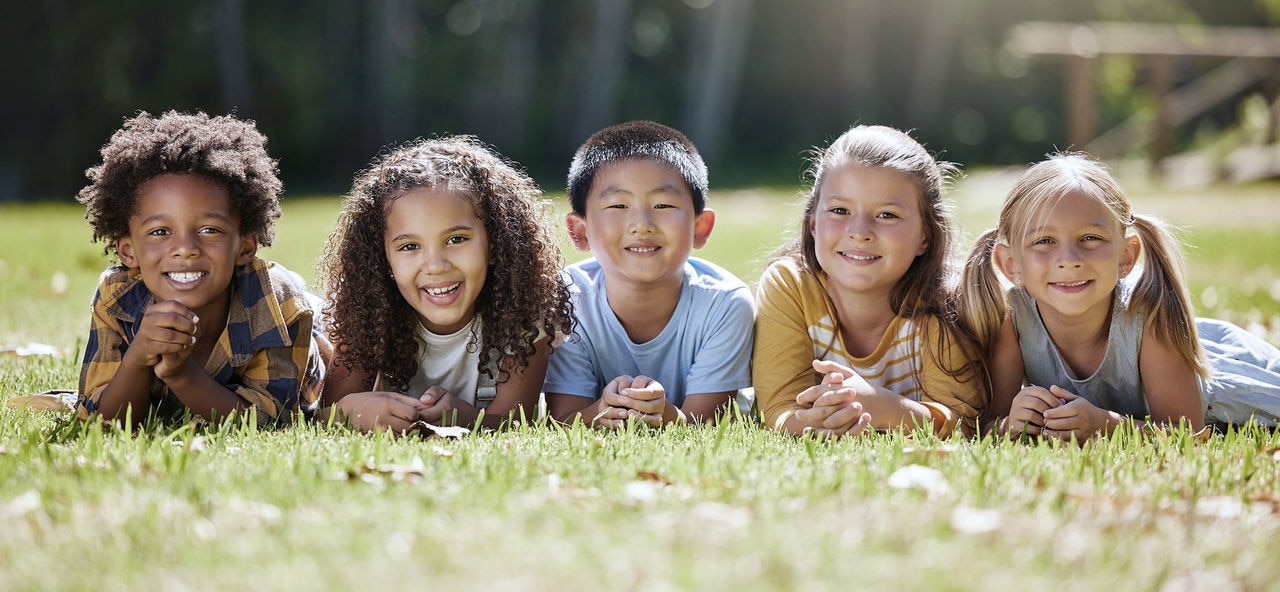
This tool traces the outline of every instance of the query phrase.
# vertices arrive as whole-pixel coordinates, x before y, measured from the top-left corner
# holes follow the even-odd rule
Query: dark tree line
[[[1251,26],[1275,22],[1280,9],[1276,0],[894,0],[331,0],[258,2],[215,0],[189,2],[34,0],[0,8],[0,57],[4,67],[3,134],[0,138],[0,200],[27,197],[71,198],[110,132],[138,110],[202,110],[253,118],[270,139],[269,149],[280,161],[289,193],[343,191],[353,173],[383,147],[420,136],[447,133],[473,133],[525,165],[550,191],[559,191],[571,151],[593,130],[623,119],[648,118],[680,127],[700,145],[712,166],[713,184],[746,182],[795,183],[807,148],[826,142],[852,123],[882,123],[910,129],[946,159],[971,164],[1027,162],[1062,144],[1063,71],[1058,63],[1021,61],[1000,51],[1008,27],[1024,20],[1085,21],[1108,19]],[[1141,89],[1104,87],[1099,103],[1100,130],[1144,107]],[[1123,61],[1109,65],[1131,73],[1130,82],[1141,82],[1141,66]]]

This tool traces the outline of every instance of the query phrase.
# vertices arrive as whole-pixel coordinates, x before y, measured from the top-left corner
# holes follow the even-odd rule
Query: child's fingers
[[[629,419],[640,421],[652,427],[660,427],[662,424],[662,418],[661,413],[644,413],[634,410],[630,410],[628,414]]]
[[[609,407],[625,407],[626,405],[625,400],[628,398],[614,391],[607,390],[602,394],[602,398],[601,400],[603,404]]]
[[[1074,441],[1078,444],[1082,444],[1088,440],[1089,435],[1087,431],[1076,427],[1076,429],[1062,429],[1058,430],[1052,429],[1047,429],[1041,430],[1040,437],[1051,438],[1066,442]]]
[[[854,403],[848,406],[839,408],[825,418],[822,425],[826,428],[841,432],[846,432],[854,426],[864,414],[862,405],[858,403]]]
[[[868,413],[862,413],[859,417],[856,423],[846,430],[844,435],[849,436],[854,436],[859,435],[869,430],[871,426],[871,415]]]
[[[437,386],[431,386],[420,396],[419,400],[420,402],[429,406],[433,405],[449,394],[448,391],[441,387]]]
[[[802,425],[809,426],[819,427],[823,426],[827,418],[840,408],[829,407],[815,407],[807,409],[802,409],[798,411],[793,415]]]
[[[831,389],[822,394],[813,402],[813,406],[836,406],[841,407],[846,406],[856,400],[856,393],[853,389],[841,387]]]
[[[834,373],[839,373],[847,377],[854,373],[853,369],[847,366],[832,361],[815,359],[812,363],[814,370],[824,375]]]
[[[840,387],[837,385],[827,385],[823,384],[810,387],[806,389],[796,396],[796,400],[799,405],[807,407],[813,406],[820,397],[827,392]]]
[[[1048,409],[1043,412],[1043,416],[1046,422],[1046,428],[1052,420],[1062,421],[1072,419],[1081,415],[1082,410],[1082,406],[1076,403],[1080,399],[1076,399],[1071,402],[1052,409]]]
[[[655,399],[636,399],[624,395],[621,398],[621,406],[644,414],[661,414],[666,404],[665,398]]]
[[[1052,395],[1061,400],[1066,402],[1070,402],[1078,399],[1078,396],[1056,385],[1052,385],[1049,390]]]
[[[660,400],[665,400],[665,391],[658,383],[654,382],[644,387],[629,387],[618,391],[620,395],[636,400],[645,401]]]
[[[825,385],[841,385],[845,379],[845,375],[839,372],[832,372],[830,373],[824,374],[823,378],[820,384]]]

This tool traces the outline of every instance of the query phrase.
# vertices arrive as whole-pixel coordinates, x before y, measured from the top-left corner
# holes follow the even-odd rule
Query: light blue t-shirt
[[[587,397],[597,399],[607,382],[621,375],[648,376],[663,385],[668,401],[682,407],[686,395],[733,391],[750,386],[754,314],[753,300],[747,285],[729,272],[707,261],[690,258],[686,264],[679,302],[668,324],[657,337],[641,345],[632,342],[607,302],[605,276],[598,262],[593,258],[570,266],[565,271],[572,282],[571,291],[577,324],[573,334],[551,353],[544,388],[544,392]]]

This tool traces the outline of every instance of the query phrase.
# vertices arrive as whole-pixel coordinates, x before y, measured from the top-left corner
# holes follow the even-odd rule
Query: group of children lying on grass
[[[188,413],[211,420],[250,411],[264,424],[284,424],[302,417],[333,419],[361,429],[409,430],[424,424],[495,428],[536,414],[540,399],[552,420],[604,427],[712,422],[751,386],[764,426],[788,433],[840,437],[887,430],[929,430],[941,436],[990,432],[1084,441],[1123,425],[1275,424],[1280,418],[1280,350],[1235,325],[1193,318],[1177,244],[1161,221],[1134,213],[1104,166],[1082,154],[1057,154],[1029,168],[1006,197],[997,227],[980,237],[966,263],[956,255],[957,232],[941,193],[955,171],[902,131],[880,126],[854,126],[816,155],[800,228],[763,272],[754,299],[746,283],[711,262],[690,256],[712,235],[717,213],[707,207],[708,171],[694,145],[677,130],[651,122],[629,122],[602,129],[580,145],[569,168],[567,230],[574,246],[594,257],[566,268],[543,212],[542,192],[520,168],[472,137],[443,137],[400,145],[357,175],[321,257],[315,294],[295,274],[256,255],[273,241],[281,183],[256,126],[233,117],[170,113],[133,117],[111,137],[79,198],[105,254],[119,261],[100,276],[78,390],[79,414],[121,421]]]

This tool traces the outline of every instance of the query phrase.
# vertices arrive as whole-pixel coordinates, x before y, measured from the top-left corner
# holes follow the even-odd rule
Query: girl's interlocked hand
[[[1101,432],[1105,432],[1112,415],[1109,411],[1099,408],[1087,400],[1056,386],[1050,386],[1050,394],[1064,403],[1054,408],[1044,411],[1044,429],[1040,431],[1042,436],[1055,438],[1070,442],[1073,438],[1081,444]]]
[[[792,416],[803,427],[803,431],[826,437],[837,437],[861,434],[870,426],[871,416],[856,399],[864,387],[869,388],[866,382],[851,369],[836,363],[814,359],[813,368],[824,375],[821,383],[802,391],[795,400],[802,408]]]
[[[350,425],[365,431],[371,431],[377,429],[388,429],[398,432],[405,432],[417,420],[419,414],[425,407],[421,402],[413,398],[399,393],[380,391],[351,393],[335,403],[340,417]]]
[[[1007,435],[1025,434],[1035,436],[1040,435],[1045,423],[1044,413],[1048,410],[1059,407],[1063,402],[1052,394],[1049,390],[1038,386],[1028,386],[1021,389],[1012,402],[1009,416],[1005,418],[1001,425],[1001,432]]]
[[[418,419],[433,425],[441,426],[448,425],[461,425],[468,426],[474,423],[480,412],[477,408],[456,397],[442,387],[432,386],[426,390],[419,400],[421,406],[418,413]]]

